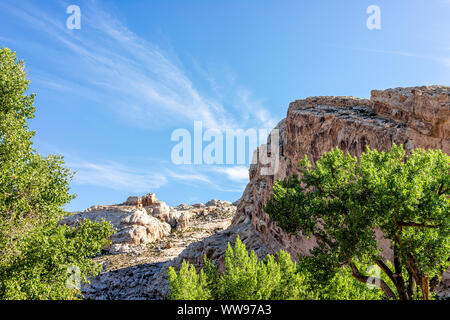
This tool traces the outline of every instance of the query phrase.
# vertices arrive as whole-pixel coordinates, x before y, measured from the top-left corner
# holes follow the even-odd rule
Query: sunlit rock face
[[[67,217],[60,221],[60,224],[65,224],[72,227],[81,221],[85,219],[99,222],[103,220],[110,222],[116,232],[111,238],[112,242],[110,246],[104,250],[111,254],[117,254],[134,252],[138,253],[148,244],[164,238],[170,235],[172,231],[182,231],[189,227],[191,220],[198,216],[205,216],[219,207],[227,206],[235,208],[230,202],[217,200],[211,200],[209,206],[197,203],[195,207],[186,204],[175,207],[170,207],[164,202],[157,199],[153,192],[141,197],[137,196],[130,196],[123,204],[109,205],[98,205],[90,207],[83,212],[79,212]]]
[[[103,220],[110,222],[116,232],[112,237],[112,244],[106,249],[110,254],[115,254],[137,250],[142,246],[160,239],[169,235],[171,231],[171,226],[167,223],[156,218],[149,214],[145,209],[131,206],[111,205],[109,206],[98,206],[92,207],[84,211],[65,218],[60,223],[74,226],[82,220],[87,219],[99,222]]]
[[[279,123],[277,127],[279,134],[279,166],[274,175],[261,174],[262,166],[256,164],[250,167],[249,182],[240,201],[233,225],[237,225],[249,218],[254,228],[265,240],[273,250],[286,249],[295,257],[299,253],[307,254],[314,245],[314,239],[307,240],[300,236],[296,237],[287,235],[274,223],[263,210],[271,194],[274,181],[298,173],[297,164],[306,154],[313,163],[324,153],[329,151],[335,146],[355,156],[360,156],[367,146],[380,150],[389,150],[393,144],[403,144],[407,151],[417,148],[439,149],[448,154],[450,150],[450,87],[438,86],[427,87],[399,88],[381,91],[377,90],[372,91],[370,100],[347,97],[315,97],[295,101],[290,104],[286,118]],[[388,241],[382,239],[382,234],[378,231],[379,243],[386,257],[391,257],[390,245]],[[270,138],[266,149],[270,150]]]

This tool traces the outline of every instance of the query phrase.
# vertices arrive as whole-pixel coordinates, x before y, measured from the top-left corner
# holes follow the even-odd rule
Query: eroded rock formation
[[[346,97],[317,97],[298,100],[290,104],[286,118],[278,124],[280,139],[279,170],[273,175],[261,175],[262,166],[252,165],[250,169],[250,180],[241,199],[233,225],[237,225],[250,218],[255,230],[275,249],[285,249],[295,256],[299,253],[307,254],[314,243],[314,239],[308,240],[301,237],[289,236],[273,223],[263,209],[270,196],[275,181],[297,173],[297,164],[306,154],[313,163],[324,153],[337,146],[355,156],[360,156],[367,146],[380,150],[389,150],[393,143],[403,144],[407,151],[415,148],[440,149],[445,153],[450,153],[450,87],[436,86],[427,87],[400,88],[381,91],[373,90],[369,100]],[[380,246],[386,250],[386,256],[389,256],[389,242],[381,241]]]
[[[111,254],[117,254],[131,252],[139,252],[144,248],[146,244],[151,243],[168,236],[173,230],[180,231],[186,229],[189,225],[191,220],[198,215],[207,215],[217,209],[217,207],[232,206],[231,202],[215,200],[211,200],[208,205],[198,204],[195,206],[181,205],[174,208],[170,207],[164,202],[158,200],[153,192],[142,197],[134,196],[129,197],[124,203],[116,205],[103,205],[93,206],[82,212],[74,214],[63,219],[59,223],[73,226],[83,219],[89,219],[95,221],[102,221],[103,219],[110,222],[116,231],[112,238],[112,244],[105,250]]]
[[[201,204],[190,205],[184,204],[171,208],[175,211],[181,213],[176,225],[169,234],[144,245],[124,245],[129,249],[119,251],[114,254],[106,254],[93,258],[99,263],[103,265],[103,271],[88,284],[83,286],[82,290],[86,299],[155,299],[161,296],[161,292],[167,289],[166,279],[160,282],[152,280],[160,274],[166,274],[167,267],[172,263],[189,244],[194,243],[198,244],[204,239],[221,232],[229,227],[237,208],[228,201],[214,201],[207,207]],[[162,291],[155,290],[153,286],[159,283]],[[220,244],[223,239],[218,239]]]

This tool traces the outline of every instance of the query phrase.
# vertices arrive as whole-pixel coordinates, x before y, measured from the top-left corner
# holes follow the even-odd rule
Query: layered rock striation
[[[360,156],[367,146],[380,150],[389,150],[393,144],[402,144],[408,152],[414,148],[439,149],[446,153],[450,153],[450,87],[438,86],[400,88],[381,91],[376,90],[372,91],[370,100],[347,97],[315,97],[296,101],[290,104],[286,118],[276,126],[280,134],[279,141],[279,164],[277,172],[272,175],[261,174],[262,166],[257,164],[250,166],[250,180],[239,203],[236,216],[231,225],[237,225],[249,218],[255,229],[273,249],[286,249],[295,257],[298,253],[307,254],[314,245],[314,239],[308,240],[300,236],[296,237],[287,235],[274,223],[263,210],[269,198],[275,181],[297,173],[297,164],[306,154],[313,164],[324,153],[329,151],[334,147],[338,147],[354,156]],[[383,241],[379,233],[380,245],[389,257],[389,242]],[[270,150],[270,139],[266,148]]]

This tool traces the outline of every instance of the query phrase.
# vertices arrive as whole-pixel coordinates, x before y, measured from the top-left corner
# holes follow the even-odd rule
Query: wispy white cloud
[[[241,192],[248,180],[248,168],[244,166],[225,167],[217,165],[186,165],[180,166],[169,163],[154,163],[146,166],[140,165],[131,167],[116,161],[108,161],[84,160],[79,157],[75,157],[71,154],[54,148],[54,146],[49,146],[53,153],[66,154],[66,166],[76,172],[73,183],[79,185],[87,185],[96,186],[108,189],[132,192],[143,193],[158,189],[171,183],[183,184],[189,186],[197,188],[208,188],[223,192]]]
[[[203,121],[205,127],[223,128],[247,127],[249,118],[252,122],[251,127],[271,125],[269,112],[265,109],[260,100],[250,99],[249,90],[245,89],[234,93],[236,97],[236,105],[227,110],[222,101],[211,98],[208,94],[199,91],[192,80],[187,75],[182,64],[176,55],[170,54],[158,46],[138,36],[119,20],[107,12],[94,2],[87,1],[82,4],[82,30],[76,32],[67,29],[63,23],[37,7],[30,4],[20,8],[8,8],[8,10],[29,24],[40,30],[58,44],[68,50],[64,50],[62,63],[76,62],[75,66],[68,65],[68,76],[73,78],[75,84],[83,83],[84,87],[78,90],[79,94],[92,97],[96,100],[102,100],[114,110],[120,118],[135,126],[150,127],[172,126],[176,123],[197,120]],[[234,110],[245,111],[245,116],[234,116]],[[93,94],[92,87],[99,89]],[[210,88],[212,92],[218,88]]]
[[[169,180],[175,180],[178,182],[195,187],[205,187],[224,192],[241,192],[248,178],[248,169],[242,166],[230,167],[226,168],[216,165],[199,165],[201,166],[192,165],[190,166],[177,166],[176,169],[171,169],[161,170],[165,173]],[[244,179],[244,171],[246,176]]]
[[[175,180],[179,180],[183,181],[188,182],[191,184],[201,182],[199,183],[213,184],[211,180],[206,175],[195,172],[188,173],[182,172],[176,172],[171,170],[167,170],[168,176],[175,179]]]
[[[0,3],[0,10],[5,10],[47,37],[51,47],[30,40],[8,39],[24,46],[28,46],[47,56],[52,66],[44,71],[35,69],[30,78],[47,88],[63,91],[69,100],[71,94],[86,97],[104,106],[108,106],[118,117],[130,125],[143,128],[150,127],[171,127],[184,123],[191,127],[193,120],[201,120],[205,128],[272,128],[276,123],[262,101],[249,89],[237,83],[237,77],[229,68],[227,73],[230,83],[230,87],[224,88],[220,74],[203,70],[202,66],[193,59],[193,65],[185,66],[176,55],[132,32],[126,25],[93,2],[85,1],[82,6],[82,30],[67,30],[64,19],[54,17],[31,2],[21,3],[16,6]],[[146,192],[154,190],[173,182],[228,192],[241,192],[248,178],[248,169],[244,167],[198,166],[175,167],[170,164],[160,164],[155,167],[138,170],[115,161],[77,159],[67,163],[77,171],[74,180],[75,184],[96,186],[132,192]],[[208,84],[206,92],[200,90],[185,68],[197,73],[196,82],[199,77]],[[52,70],[65,70],[64,74],[58,73],[54,74]]]
[[[369,49],[365,49],[365,51],[367,51],[385,54],[395,55],[409,57],[421,59],[430,60],[437,62],[446,66],[448,66],[448,58],[444,56],[433,56],[429,54],[423,54],[414,52],[410,52],[394,50],[381,50]]]
[[[215,169],[217,172],[225,174],[229,180],[235,181],[238,182],[244,182],[248,181],[249,176],[248,172],[248,168],[243,166],[235,166],[233,167],[224,167],[226,168],[220,167],[216,167]]]
[[[168,181],[164,175],[156,173],[147,173],[139,172],[134,169],[129,168],[117,162],[109,161],[103,163],[83,162],[68,162],[67,165],[75,170],[76,174],[73,182],[76,184],[97,186],[117,190],[126,190],[132,192],[146,192],[157,189],[166,184]]]
[[[237,93],[237,105],[241,107],[247,117],[252,117],[257,120],[257,123],[261,124],[261,128],[268,129],[272,129],[277,123],[277,119],[273,118],[269,111],[265,108],[264,108],[262,100],[260,100],[254,97],[250,90],[245,88],[241,88]]]
[[[411,51],[391,50],[378,49],[344,46],[338,45],[340,46],[332,46],[335,47],[345,49],[362,51],[367,52],[378,53],[382,54],[391,55],[401,56],[413,58],[426,60],[433,61],[445,67],[450,67],[448,62],[450,58],[447,53],[437,53],[433,55],[428,53],[420,53]],[[440,51],[447,51],[447,49],[440,49]]]

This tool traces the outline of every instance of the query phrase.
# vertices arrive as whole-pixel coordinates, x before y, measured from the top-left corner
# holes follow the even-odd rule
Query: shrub
[[[286,251],[280,251],[276,256],[267,255],[265,259],[258,261],[254,250],[249,254],[241,240],[237,237],[234,250],[229,243],[225,256],[225,271],[220,275],[217,266],[204,256],[205,267],[197,274],[194,266],[184,261],[178,275],[172,266],[168,269],[170,294],[167,299],[178,300],[198,300],[203,299],[226,300],[300,300],[323,299],[337,300],[356,299],[379,299],[383,297],[381,290],[372,290],[355,280],[348,269],[343,268],[337,272],[327,286],[322,286],[316,281],[307,268],[308,258],[303,257],[298,264],[292,261],[291,257]]]
[[[383,274],[374,281],[389,299],[409,300],[415,298],[429,299],[439,283],[440,277],[450,264],[450,157],[441,151],[417,149],[407,155],[403,147],[394,145],[390,151],[379,151],[368,148],[359,159],[336,148],[320,157],[313,168],[307,157],[299,163],[300,177],[295,175],[275,183],[272,196],[265,209],[270,216],[282,229],[291,234],[301,234],[307,237],[314,236],[319,244],[310,252],[313,260],[308,264],[311,274],[325,286],[343,265],[347,266],[355,279],[364,284],[370,279],[364,271],[369,265],[377,265]],[[378,228],[392,244],[393,253],[392,266],[384,259],[378,247],[375,232]]]

